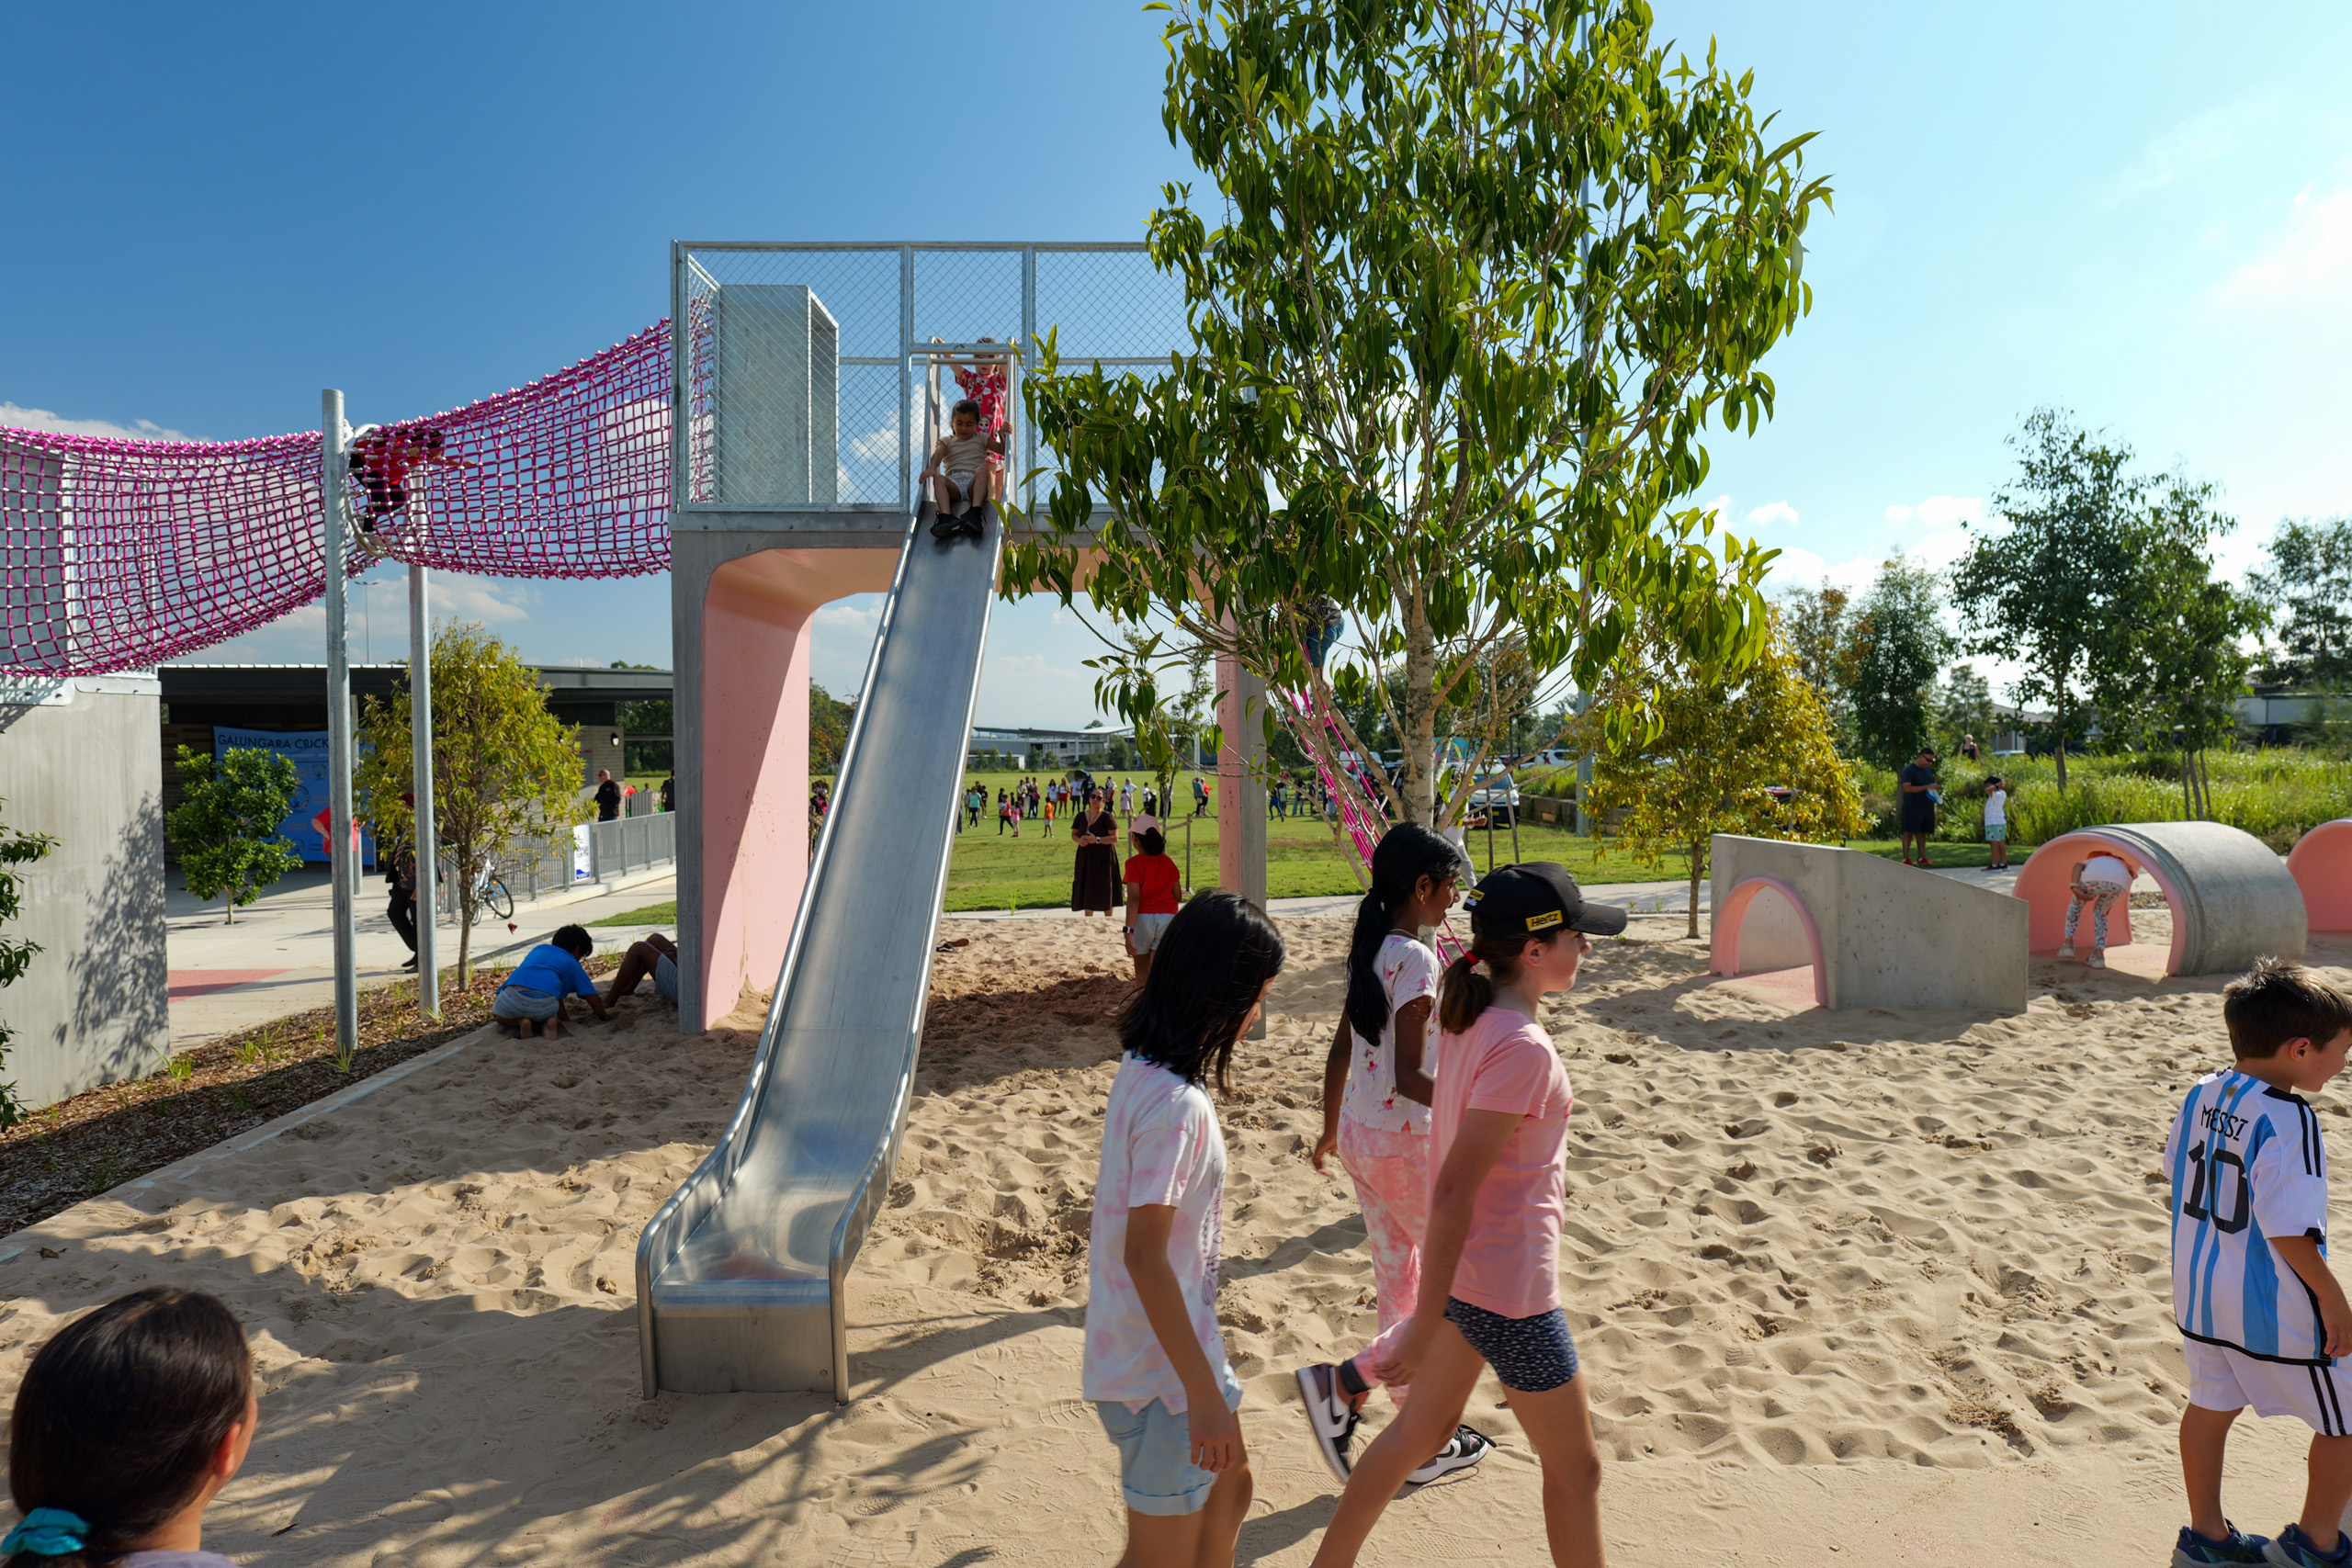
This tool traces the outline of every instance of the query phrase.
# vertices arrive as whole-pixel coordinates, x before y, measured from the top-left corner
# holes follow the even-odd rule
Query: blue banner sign
[[[306,863],[324,863],[332,859],[327,839],[329,799],[329,737],[327,731],[303,732],[262,731],[215,726],[215,761],[231,749],[259,749],[281,754],[295,765],[298,784],[293,807],[278,829]],[[359,835],[363,866],[374,863],[374,843],[363,822]]]

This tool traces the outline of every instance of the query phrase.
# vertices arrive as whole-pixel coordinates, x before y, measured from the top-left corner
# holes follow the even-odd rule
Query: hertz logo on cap
[[[1555,909],[1542,914],[1528,917],[1525,923],[1527,930],[1531,931],[1546,929],[1561,924],[1565,917],[1561,911]]]

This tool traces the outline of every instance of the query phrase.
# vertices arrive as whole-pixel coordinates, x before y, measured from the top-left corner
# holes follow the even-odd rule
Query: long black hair
[[[1346,1018],[1364,1041],[1376,1043],[1392,1018],[1388,999],[1378,975],[1376,961],[1383,943],[1394,927],[1396,911],[1412,896],[1423,875],[1437,883],[1459,875],[1464,864],[1462,852],[1441,834],[1422,824],[1404,821],[1390,828],[1375,848],[1371,863],[1372,886],[1360,904],[1347,961]]]
[[[90,1531],[82,1551],[51,1556],[21,1551],[7,1560],[12,1568],[77,1568],[120,1554],[180,1511],[200,1491],[208,1466],[231,1429],[245,1418],[253,1360],[243,1330],[228,1306],[212,1295],[175,1287],[155,1287],[122,1296],[62,1329],[36,1353],[17,1393],[10,1426],[9,1480],[13,1500],[23,1514],[43,1507],[67,1510],[85,1520]]]
[[[1282,971],[1285,945],[1272,923],[1255,905],[1233,893],[1211,891],[1198,894],[1174,916],[1160,940],[1148,978],[1123,1010],[1119,1021],[1123,1047],[1130,1054],[1159,1065],[1197,1085],[1213,1079],[1220,1092],[1230,1092],[1227,1070],[1242,1025],[1268,981]]]

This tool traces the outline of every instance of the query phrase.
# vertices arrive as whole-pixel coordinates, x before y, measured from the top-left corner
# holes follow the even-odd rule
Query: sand
[[[1125,966],[1114,928],[1071,921],[949,921],[972,944],[941,957],[919,1091],[898,1179],[852,1284],[854,1404],[796,1395],[639,1397],[632,1258],[638,1229],[706,1150],[737,1098],[758,1022],[757,998],[709,1033],[683,1038],[651,996],[554,1044],[476,1036],[279,1134],[200,1156],[0,1241],[0,1393],[62,1319],[143,1283],[193,1282],[230,1299],[255,1336],[265,1392],[262,1438],[211,1515],[207,1544],[249,1564],[731,1563],[1109,1563],[1122,1531],[1112,1452],[1078,1393],[1086,1218]],[[2109,972],[2039,964],[2029,1014],[1811,1011],[1803,975],[1715,981],[1675,916],[1602,946],[1548,1019],[1577,1089],[1562,1288],[1591,1381],[1613,1562],[2140,1563],[2161,1559],[2180,1516],[2171,1444],[2184,1384],[2168,1305],[2158,1146],[2187,1082],[2224,1059],[2217,978],[2157,981],[2133,953]],[[1305,1563],[1336,1495],[1304,1440],[1289,1369],[1357,1348],[1377,1324],[1360,1221],[1345,1183],[1306,1168],[1321,1060],[1339,1001],[1344,917],[1286,920],[1293,953],[1265,1039],[1245,1046],[1224,1121],[1232,1154],[1223,1307],[1259,1485],[1242,1562]],[[1544,1562],[1536,1467],[1490,1380],[1468,1416],[1503,1446],[1483,1468],[1392,1506],[1364,1561]],[[2301,1427],[2246,1419],[2234,1450],[2228,1506],[2249,1528],[2276,1529],[2300,1496]],[[2312,956],[2352,984],[2352,943],[2320,940]],[[2342,1094],[2319,1097],[2339,1153],[2352,1144]]]

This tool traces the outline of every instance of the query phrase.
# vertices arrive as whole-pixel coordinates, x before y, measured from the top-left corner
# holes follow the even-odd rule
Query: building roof
[[[165,703],[285,702],[324,701],[324,665],[180,663],[161,665],[157,671]],[[538,665],[531,666],[553,699],[567,703],[605,703],[665,697],[673,694],[673,671]],[[405,688],[406,664],[353,664],[350,668],[352,690],[361,695],[388,694]]]

